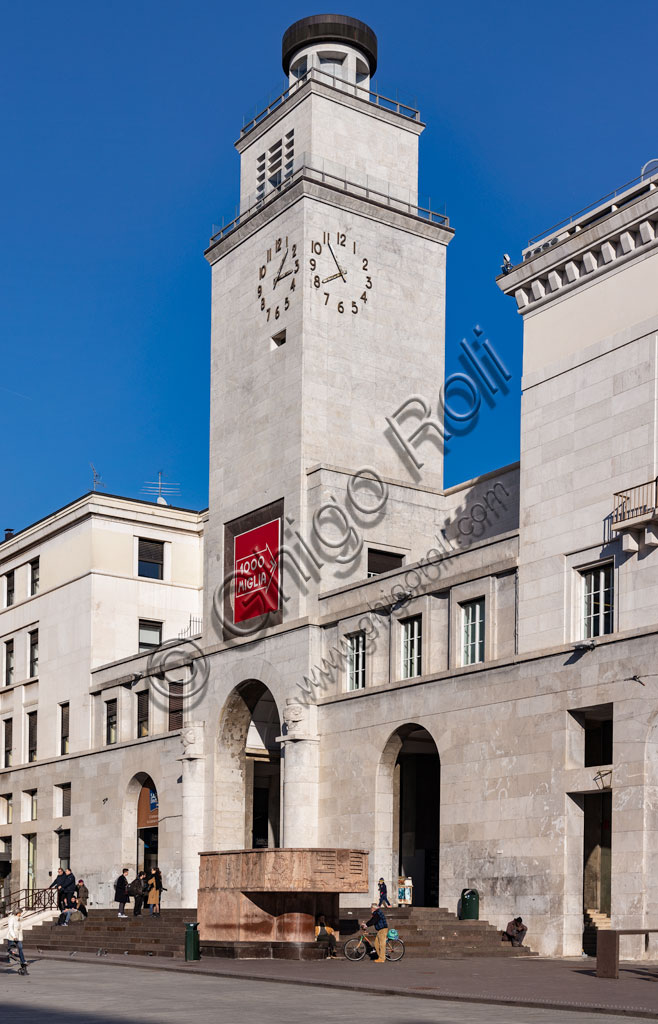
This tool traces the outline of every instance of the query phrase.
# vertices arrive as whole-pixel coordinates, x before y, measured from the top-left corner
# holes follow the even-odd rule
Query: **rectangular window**
[[[37,844],[37,837],[36,833],[23,835],[26,842],[27,881],[27,888],[30,893],[35,889],[36,885]]]
[[[32,763],[37,760],[37,732],[38,712],[34,711],[27,714],[28,730],[28,762]]]
[[[39,558],[36,558],[29,563],[30,581],[30,597],[39,593]]]
[[[422,616],[418,615],[402,621],[402,678],[406,679],[422,675]]]
[[[25,795],[27,806],[28,818],[33,821],[37,820],[38,807],[37,804],[37,789],[34,790],[26,791]]]
[[[29,633],[29,678],[35,677],[38,675],[39,663],[39,633],[37,629]]]
[[[581,573],[583,584],[583,627],[584,639],[589,639],[613,632],[613,563],[608,563],[601,566],[587,570]]]
[[[4,720],[3,739],[3,766],[6,768],[12,766],[13,758],[13,720],[9,718]]]
[[[403,563],[404,559],[403,555],[385,551],[372,549],[368,549],[367,570],[367,576],[370,578],[400,567]]]
[[[164,542],[149,540],[140,538],[138,542],[138,576],[161,580],[163,579],[163,568]]]
[[[462,664],[466,666],[484,662],[485,624],[484,614],[485,608],[484,597],[461,604],[462,614],[462,637],[463,641],[462,652]]]
[[[59,866],[65,869],[70,867],[70,838],[71,834],[69,829],[63,829],[58,832],[58,852]]]
[[[352,691],[365,688],[365,672],[366,668],[365,651],[365,631],[360,631],[347,637],[348,645],[348,690]]]
[[[149,691],[145,690],[137,693],[137,737],[142,738],[149,735]]]
[[[168,713],[168,731],[183,729],[183,682],[169,682]]]
[[[14,571],[8,572],[5,577],[6,585],[6,606],[8,607],[13,605],[15,600],[15,577]]]
[[[61,816],[66,817],[71,815],[71,783],[66,784],[62,784],[59,788],[61,792]]]
[[[5,641],[5,656],[4,660],[5,664],[5,686],[11,686],[14,681],[14,640]]]
[[[157,648],[161,645],[162,639],[162,623],[148,620],[139,620],[138,643],[138,647],[139,653],[147,652]]]
[[[3,794],[0,798],[1,803],[0,808],[2,815],[2,824],[12,824],[13,820],[13,802],[11,794]]]
[[[60,704],[60,754],[64,755],[69,753],[69,728],[70,706],[68,702]]]
[[[116,698],[105,702],[106,714],[106,744],[111,745],[117,743],[118,706],[118,702]]]

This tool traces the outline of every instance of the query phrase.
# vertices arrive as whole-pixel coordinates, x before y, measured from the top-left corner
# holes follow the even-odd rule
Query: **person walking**
[[[371,903],[371,915],[370,919],[362,924],[363,929],[374,926],[376,934],[374,944],[377,955],[376,963],[386,963],[386,939],[388,931],[388,925],[382,910],[378,908],[377,903]]]
[[[159,868],[152,868],[151,873],[148,879],[148,895],[147,902],[150,908],[150,912],[152,916],[160,916],[160,907],[161,895],[163,888],[162,876]]]
[[[87,908],[87,904],[89,897],[89,891],[85,884],[83,879],[79,879],[77,885],[76,892],[77,908],[85,919],[88,915]]]
[[[134,903],[133,916],[141,916],[141,911],[148,894],[148,888],[146,882],[146,875],[144,871],[140,871],[128,888],[128,893],[133,897]]]
[[[125,909],[126,904],[131,900],[128,891],[128,881],[127,876],[129,872],[129,868],[124,868],[121,875],[116,879],[115,886],[115,900],[119,905],[118,918],[126,918]]]
[[[7,937],[7,953],[10,958],[20,960],[20,967],[19,972],[22,974],[28,974],[26,961],[23,950],[23,942],[22,909],[19,908],[13,913],[9,915]],[[15,946],[17,950],[17,954],[12,951]]]
[[[383,878],[380,878],[378,882],[379,900],[379,907],[385,906],[390,908],[391,906],[387,896],[387,887],[385,882]]]

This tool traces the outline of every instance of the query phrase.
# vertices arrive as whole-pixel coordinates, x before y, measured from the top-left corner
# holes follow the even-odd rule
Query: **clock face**
[[[273,245],[266,250],[264,261],[260,265],[258,271],[257,298],[259,309],[266,322],[277,322],[291,306],[297,289],[297,277],[300,267],[296,243],[289,243],[288,236],[275,238]]]
[[[372,269],[369,257],[361,249],[357,240],[343,231],[323,232],[322,237],[311,241],[308,267],[311,278],[312,291],[324,305],[340,314],[359,315],[371,297],[373,285]]]

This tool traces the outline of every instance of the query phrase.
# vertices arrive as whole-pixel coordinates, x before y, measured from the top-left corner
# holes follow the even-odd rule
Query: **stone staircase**
[[[596,957],[598,931],[602,929],[610,929],[611,925],[611,918],[605,914],[596,909],[587,909],[584,914],[583,943],[583,951],[589,956]]]
[[[73,921],[66,927],[45,923],[35,927],[25,935],[24,946],[26,952],[33,955],[39,951],[75,952],[97,954],[100,949],[109,954],[133,954],[183,958],[185,950],[185,923],[197,921],[197,909],[163,909],[159,918],[144,914],[135,918],[131,912],[126,919],[118,919],[116,910],[90,909],[86,921]]]
[[[389,927],[397,929],[405,944],[406,956],[416,957],[457,958],[478,956],[497,957],[513,957],[535,955],[529,948],[514,947],[507,941],[501,941],[501,931],[485,921],[459,920],[456,915],[442,908],[398,907],[384,910]],[[340,910],[340,937],[344,941],[358,931],[360,921],[368,918],[371,914],[365,908]]]

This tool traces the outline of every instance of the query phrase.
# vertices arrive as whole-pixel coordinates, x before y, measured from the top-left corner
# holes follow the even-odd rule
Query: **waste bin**
[[[463,889],[461,893],[461,919],[466,920],[479,920],[479,894],[477,890],[473,889]]]
[[[198,929],[198,923],[194,922],[186,923],[185,944],[185,961],[196,961],[200,960],[200,941]]]

